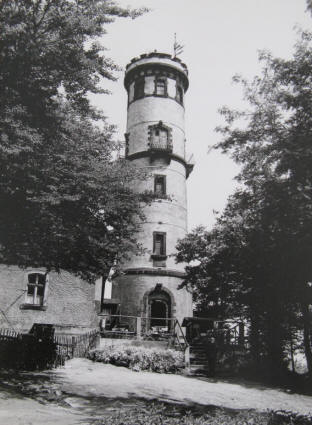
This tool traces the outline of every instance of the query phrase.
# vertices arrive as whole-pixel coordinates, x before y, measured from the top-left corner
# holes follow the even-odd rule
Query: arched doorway
[[[169,331],[170,327],[171,320],[170,322],[172,308],[170,295],[162,289],[161,284],[156,285],[155,289],[149,293],[148,298],[148,306],[150,322],[150,328],[156,327],[165,328]]]

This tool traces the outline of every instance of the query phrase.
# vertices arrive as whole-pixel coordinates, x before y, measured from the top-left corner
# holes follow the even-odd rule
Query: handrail
[[[184,334],[180,324],[178,320],[176,319],[175,319],[177,324],[178,324],[179,329],[183,337],[184,341],[186,347],[189,345]]]
[[[183,348],[178,336],[174,331],[174,338],[177,340],[181,351],[183,351]],[[176,320],[175,319],[174,330],[175,332],[175,328],[178,321]]]
[[[179,322],[176,318],[172,317],[144,317],[128,315],[112,314],[104,313],[99,316],[104,317],[115,319],[119,319],[120,323],[124,319],[136,319],[136,320],[140,319],[141,321],[154,319],[161,320],[171,323],[171,327],[166,334],[169,338],[170,336],[174,338],[174,341],[177,340],[180,350],[183,351],[189,346],[181,326]],[[139,335],[139,331],[137,327],[133,332],[127,331],[127,335],[131,334],[135,334]],[[103,332],[107,334],[111,333],[118,334],[118,331],[108,330],[103,330]],[[149,334],[150,330],[144,329],[144,333],[147,335]],[[182,336],[183,340],[182,345],[179,337]],[[141,326],[138,327],[141,329]]]
[[[114,317],[123,318],[139,318],[144,320],[144,319],[148,320],[153,319],[170,320],[177,320],[176,318],[172,317],[145,317],[139,316],[121,315],[116,315],[104,313],[100,313],[99,315],[104,316]]]
[[[109,314],[99,313],[100,316],[117,317],[115,318],[133,318],[137,319],[139,316],[122,315],[115,315]]]

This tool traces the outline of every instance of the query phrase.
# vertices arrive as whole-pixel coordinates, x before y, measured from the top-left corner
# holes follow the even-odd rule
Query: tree
[[[312,105],[312,93],[311,89],[312,75],[312,33],[302,32],[293,57],[289,60],[274,58],[268,53],[262,53],[261,59],[265,64],[262,77],[258,77],[250,84],[241,79],[245,89],[245,96],[252,109],[242,114],[224,109],[227,125],[219,130],[224,134],[224,140],[216,146],[227,152],[231,152],[234,159],[243,165],[239,179],[254,192],[255,186],[266,187],[268,181],[275,180],[277,191],[270,199],[269,210],[274,213],[276,202],[280,201],[284,205],[275,219],[277,231],[274,235],[274,240],[284,242],[284,250],[281,243],[277,244],[276,252],[283,253],[288,260],[286,266],[287,274],[292,280],[291,284],[293,300],[299,304],[304,327],[304,343],[309,371],[312,376],[311,334],[311,319],[308,306],[312,303],[311,295],[307,285],[311,278],[312,235],[311,231],[312,217],[312,174],[310,165],[312,157],[311,141],[312,123],[311,119]],[[233,126],[236,117],[246,118],[247,124],[245,128],[239,130]],[[280,262],[276,262],[276,271]]]
[[[263,52],[260,57],[264,64],[263,74],[249,83],[240,77],[235,77],[235,81],[242,83],[249,110],[237,111],[224,108],[220,111],[226,119],[225,125],[217,129],[224,139],[214,147],[232,156],[242,167],[238,180],[242,187],[231,197],[225,210],[219,218],[215,227],[206,237],[206,245],[198,273],[205,281],[206,286],[210,287],[223,280],[226,291],[225,303],[230,314],[237,315],[239,311],[246,315],[251,325],[250,337],[255,357],[264,355],[269,360],[271,372],[281,370],[284,357],[294,330],[303,330],[305,351],[309,370],[312,375],[311,336],[311,319],[308,306],[312,303],[312,294],[308,284],[312,279],[311,257],[312,253],[312,174],[310,165],[312,158],[311,139],[312,93],[311,89],[312,69],[312,35],[303,32],[296,46],[294,57],[289,60],[274,58],[267,52]],[[184,260],[185,241],[181,241],[178,260]],[[197,278],[188,271],[186,283],[191,279],[194,284]]]
[[[88,93],[108,93],[101,85],[102,81],[115,78],[113,74],[117,67],[104,53],[105,49],[97,41],[105,32],[105,25],[113,21],[115,17],[137,17],[144,11],[120,8],[114,1],[98,0],[5,0],[0,3],[0,129],[0,261],[7,264],[16,264],[22,267],[33,266],[45,267],[47,271],[63,269],[78,275],[89,281],[106,272],[115,260],[139,248],[135,238],[138,215],[142,218],[140,197],[131,190],[129,183],[135,178],[142,178],[142,174],[123,160],[114,160],[117,145],[113,141],[114,128],[106,123],[104,115],[89,104]]]

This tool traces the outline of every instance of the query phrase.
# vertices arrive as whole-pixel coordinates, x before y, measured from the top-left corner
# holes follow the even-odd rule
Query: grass
[[[288,424],[295,425],[312,425],[312,417],[299,416],[286,412],[270,412],[264,413],[248,410],[233,411],[235,410],[218,408],[213,406],[197,408],[188,408],[181,406],[165,404],[165,403],[154,402],[145,408],[140,407],[124,410],[106,416],[102,419],[95,422],[96,425],[192,425],[284,425]]]

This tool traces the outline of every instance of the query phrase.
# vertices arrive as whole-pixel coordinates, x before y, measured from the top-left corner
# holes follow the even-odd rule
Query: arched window
[[[45,294],[47,279],[47,275],[43,273],[35,272],[37,273],[29,273],[27,279],[28,279],[27,286],[26,303],[33,305],[44,305],[45,298]]]

